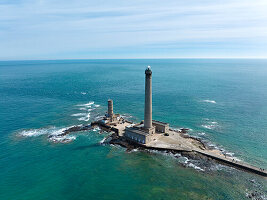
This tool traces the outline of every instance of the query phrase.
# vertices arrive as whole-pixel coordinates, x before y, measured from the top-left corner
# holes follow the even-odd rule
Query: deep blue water
[[[190,134],[199,137],[229,153],[233,153],[235,157],[256,166],[267,169],[267,60],[207,59],[162,59],[144,60],[70,60],[48,61],[0,61],[0,199],[246,199],[246,194],[256,190],[266,194],[266,180],[260,177],[224,166],[213,164],[210,168],[203,171],[196,169],[203,166],[197,161],[190,161],[186,164],[185,158],[176,159],[171,156],[154,152],[135,152],[127,153],[122,147],[98,145],[106,134],[99,134],[99,131],[91,131],[74,134],[70,143],[55,143],[49,140],[47,136],[56,133],[59,129],[83,123],[89,123],[96,117],[105,114],[107,101],[110,97],[114,102],[114,111],[125,115],[135,122],[143,120],[144,92],[144,71],[147,65],[151,65],[153,73],[153,119],[169,122],[173,128],[184,127],[191,128]]]

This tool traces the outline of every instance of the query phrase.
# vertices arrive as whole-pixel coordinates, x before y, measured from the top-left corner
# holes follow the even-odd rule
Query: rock
[[[180,131],[181,129],[181,133],[188,133],[186,132],[190,129],[186,128],[181,128]]]

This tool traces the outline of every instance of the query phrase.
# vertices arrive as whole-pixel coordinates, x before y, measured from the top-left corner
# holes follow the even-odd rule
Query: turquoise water
[[[261,177],[220,165],[187,159],[178,155],[176,159],[172,155],[156,152],[143,152],[139,151],[127,152],[122,147],[103,145],[98,144],[107,134],[99,134],[98,130],[72,134],[68,139],[72,142],[66,143],[56,143],[48,139],[48,135],[56,134],[63,128],[78,124],[87,123],[104,114],[106,110],[107,99],[112,98],[114,102],[114,111],[125,115],[130,119],[137,122],[143,119],[144,94],[144,71],[147,65],[151,65],[153,73],[153,119],[169,122],[173,128],[186,127],[192,129],[189,134],[200,137],[208,143],[224,150],[239,159],[260,167],[267,169],[267,60],[239,60],[175,59],[163,60],[74,60],[52,61],[0,61],[0,199],[78,199],[246,199],[246,194],[257,191],[266,199],[267,182]]]

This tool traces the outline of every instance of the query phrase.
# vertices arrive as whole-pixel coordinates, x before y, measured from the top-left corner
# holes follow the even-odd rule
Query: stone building
[[[152,135],[142,129],[138,128],[139,127],[134,127],[128,128],[126,127],[124,135],[126,139],[130,141],[139,143],[144,144],[148,143],[148,142],[152,141]]]
[[[163,133],[168,133],[169,131],[169,124],[167,123],[154,120],[152,120],[152,125],[155,127],[156,131],[156,132]]]

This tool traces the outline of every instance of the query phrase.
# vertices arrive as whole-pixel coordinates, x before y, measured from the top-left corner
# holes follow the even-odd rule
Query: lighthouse
[[[150,67],[149,65],[145,71],[145,101],[144,118],[144,129],[148,130],[152,128],[152,71]]]
[[[144,117],[144,122],[141,122],[134,125],[130,127],[126,127],[125,130],[124,137],[125,135],[126,140],[133,142],[144,144],[146,144],[152,141],[156,136],[157,138],[157,134],[163,134],[168,133],[169,129],[169,124],[167,123],[162,122],[154,120],[152,120],[152,71],[150,67],[151,66],[148,66],[145,71],[145,96]]]

